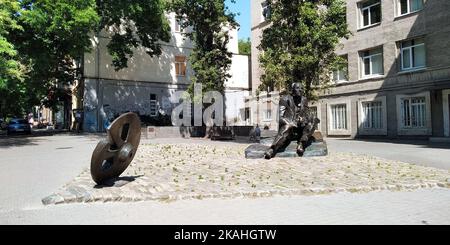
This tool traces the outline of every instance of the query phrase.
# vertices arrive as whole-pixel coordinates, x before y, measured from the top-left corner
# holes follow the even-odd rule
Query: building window
[[[426,108],[426,97],[413,97],[409,98],[401,98],[401,112],[402,128],[426,128],[426,119],[427,115]]]
[[[318,118],[318,114],[317,107],[315,106],[313,107],[308,108],[310,109],[310,113],[311,117],[316,118]]]
[[[381,8],[381,1],[379,0],[369,0],[371,1],[367,1],[360,4],[361,16],[361,28],[369,27],[370,26],[375,25],[381,22],[382,17]]]
[[[246,121],[246,122],[250,120],[251,118],[251,109],[249,108],[245,108],[245,116],[244,121]]]
[[[426,57],[425,44],[423,38],[418,38],[420,39],[416,39],[402,42],[401,45],[401,70],[404,71],[418,69],[426,67]]]
[[[175,59],[175,63],[176,75],[179,76],[183,77],[186,76],[186,57],[184,56],[176,56]]]
[[[344,82],[348,81],[348,58],[347,56],[343,56],[345,57],[341,57],[347,62],[344,65],[337,70],[333,71],[333,82],[338,83]]]
[[[179,19],[177,15],[175,18],[175,32],[179,33],[184,32],[183,28],[182,26],[185,21],[185,19],[184,18],[180,19]]]
[[[155,94],[150,94],[150,116],[154,116],[153,117],[157,116],[158,110],[158,106],[157,95]]]
[[[375,102],[363,102],[362,105],[362,124],[364,129],[383,129],[383,112],[382,103],[381,101],[377,101]]]
[[[270,18],[271,14],[271,10],[269,5],[267,1],[266,1],[261,4],[262,8],[261,17],[261,22],[265,22],[266,21]]]
[[[422,9],[423,7],[423,0],[397,0],[398,2],[399,16],[405,15],[416,12]]]
[[[332,105],[331,108],[331,115],[332,119],[331,126],[332,130],[348,130],[347,117],[347,105],[345,104],[340,104],[338,105]]]
[[[268,111],[267,109],[264,113],[264,120],[267,121],[271,121],[272,119],[272,111],[270,108]]]
[[[176,19],[175,20],[175,32],[181,32],[181,24],[180,20]]]
[[[384,73],[383,62],[383,53],[382,48],[372,50],[364,51],[361,53],[362,59],[363,77],[367,77],[381,75]]]

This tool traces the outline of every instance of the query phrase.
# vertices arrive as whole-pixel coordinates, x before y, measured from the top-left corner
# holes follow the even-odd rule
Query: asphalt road
[[[329,149],[331,151],[346,152],[371,155],[387,159],[411,163],[418,165],[445,169],[450,170],[450,144],[440,143],[431,143],[427,141],[423,141],[419,140],[415,141],[395,140],[388,140],[384,141],[378,140],[355,140],[333,139],[328,139]]]
[[[153,202],[78,204],[74,205],[42,206],[41,200],[68,182],[89,166],[91,154],[99,138],[95,136],[79,136],[60,135],[51,137],[11,138],[0,138],[0,224],[450,224],[450,189],[433,189],[410,192],[376,192],[364,194],[340,194],[309,197],[305,196],[262,198],[264,199],[200,200],[181,201],[170,203]],[[407,144],[393,144],[329,140],[330,150],[346,150],[364,152],[370,150],[375,154],[385,154],[389,157],[398,157],[408,154],[407,159],[421,159],[419,155],[423,156],[422,164],[449,167],[444,163],[432,159],[444,158],[450,154],[448,149],[420,147]],[[151,142],[173,143],[181,141],[170,139],[163,140],[158,139]],[[395,146],[398,154],[386,154],[383,149],[391,150]],[[190,142],[213,144],[207,141],[195,140]],[[426,153],[417,151],[424,148]],[[214,144],[226,144],[221,141]],[[412,152],[418,152],[415,158]]]

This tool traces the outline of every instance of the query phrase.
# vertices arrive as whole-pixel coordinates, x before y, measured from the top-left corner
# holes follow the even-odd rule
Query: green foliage
[[[6,89],[8,81],[13,80],[19,80],[23,79],[23,71],[20,63],[17,57],[17,52],[13,44],[7,39],[7,35],[18,30],[22,30],[21,26],[17,24],[17,22],[14,17],[14,14],[18,11],[20,7],[17,1],[13,0],[0,0],[0,89]]]
[[[315,90],[326,87],[330,80],[329,76],[331,71],[342,65],[344,60],[335,54],[336,48],[342,38],[348,38],[350,34],[346,21],[346,5],[344,0],[269,0],[268,2],[271,12],[269,19],[273,25],[264,30],[262,43],[259,48],[263,51],[260,60],[264,73],[261,78],[262,84],[259,90],[264,91],[271,89],[285,90],[291,83],[300,82],[305,85],[307,96],[314,99]]]
[[[101,27],[113,31],[112,39],[107,46],[109,53],[113,56],[113,61],[116,71],[127,67],[128,59],[133,56],[133,49],[141,45],[147,49],[148,55],[153,56],[161,54],[161,41],[170,42],[170,25],[164,13],[165,7],[165,1],[161,0],[132,0],[97,0],[98,9],[98,13],[101,17]]]
[[[26,86],[28,97],[26,102],[29,106],[43,104],[54,109],[58,101],[71,96],[69,88],[81,73],[80,67],[76,62],[81,62],[83,55],[91,50],[91,43],[90,38],[93,30],[97,28],[99,20],[96,10],[95,0],[37,0],[22,0],[20,14],[17,15],[18,22],[26,31],[16,32],[11,38],[20,54],[23,61],[28,67]]]
[[[225,5],[224,0],[174,0],[171,4],[171,10],[177,14],[177,18],[182,24],[182,29],[187,30],[192,29],[192,32],[185,32],[185,36],[194,42],[194,49],[191,54],[190,59],[194,73],[192,79],[191,92],[195,83],[201,83],[203,86],[203,92],[214,91],[224,92],[226,79],[230,78],[229,71],[231,64],[232,53],[228,52],[227,45],[229,42],[229,29],[234,28],[238,25],[235,20],[235,14],[231,13]]]
[[[239,44],[238,42],[239,48],[239,54],[244,55],[251,55],[251,42],[249,37],[247,40],[239,40]]]
[[[164,0],[67,0],[0,0],[0,114],[22,114],[32,106],[41,105],[55,109],[58,101],[69,100],[72,95],[70,88],[82,75],[82,58],[84,54],[92,50],[92,38],[103,29],[111,31],[113,36],[108,45],[108,49],[113,58],[113,64],[117,71],[127,67],[128,59],[133,56],[132,50],[140,45],[147,48],[147,53],[151,56],[161,54],[161,45],[158,41],[170,41],[170,26],[164,14]]]
[[[21,103],[16,101],[18,98],[22,98],[25,94],[24,85],[24,67],[20,62],[18,54],[16,49],[8,37],[9,35],[24,29],[16,22],[15,14],[19,11],[20,7],[19,2],[15,0],[0,0],[0,117],[4,118],[9,115],[18,112],[22,112],[21,108]],[[13,101],[16,103],[8,103]]]

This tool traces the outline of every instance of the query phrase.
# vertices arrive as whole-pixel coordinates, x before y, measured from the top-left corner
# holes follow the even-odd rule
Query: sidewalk
[[[379,157],[391,160],[400,161],[422,166],[432,167],[450,170],[450,144],[434,143],[422,140],[387,140],[383,141],[379,140],[360,140],[336,139],[328,138],[327,141],[330,151],[352,153],[368,155]]]
[[[190,200],[183,200],[169,203],[156,201],[125,203],[104,203],[72,204],[53,206],[42,206],[42,198],[54,192],[78,176],[89,167],[92,152],[102,135],[97,136],[85,135],[75,136],[65,134],[48,137],[33,137],[24,139],[20,142],[16,139],[4,138],[0,139],[0,184],[3,188],[0,197],[0,224],[209,224],[378,224],[450,224],[450,190],[437,188],[405,192],[378,191],[367,193],[343,193],[313,196],[280,196],[254,199],[250,198]],[[215,142],[191,139],[175,141],[189,144],[193,142],[203,145],[229,146],[230,142]],[[144,140],[142,144],[173,143],[175,139],[156,139],[149,142]],[[435,149],[437,156],[426,156],[430,158],[443,156],[443,150]],[[358,149],[353,145],[348,143],[347,147]],[[417,147],[403,145],[407,149]],[[13,146],[7,142],[17,142]],[[383,149],[391,147],[379,145]],[[157,162],[148,166],[156,166]]]
[[[233,199],[187,200],[168,203],[155,201],[131,203],[108,203],[64,205],[54,206],[30,205],[14,210],[0,210],[0,224],[44,224],[48,225],[59,224],[101,224],[114,225],[118,224],[175,225],[307,225],[450,225],[450,190],[440,189],[432,189],[409,192],[392,192],[386,191],[361,194],[351,194],[347,193],[321,196],[304,196],[280,197],[249,199]]]

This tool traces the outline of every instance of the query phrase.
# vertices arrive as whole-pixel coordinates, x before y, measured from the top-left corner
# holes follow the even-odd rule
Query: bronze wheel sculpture
[[[141,123],[139,117],[134,113],[126,113],[118,118],[108,127],[107,132],[108,138],[99,142],[93,153],[91,160],[91,175],[93,179],[97,184],[101,184],[107,180],[119,177],[127,168],[134,158],[140,142],[141,132]]]

